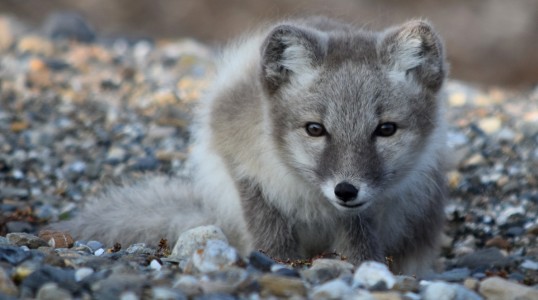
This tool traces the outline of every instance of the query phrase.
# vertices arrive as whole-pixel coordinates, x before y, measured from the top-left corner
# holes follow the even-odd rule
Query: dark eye
[[[324,126],[318,123],[311,122],[306,124],[305,128],[308,135],[314,137],[319,137],[325,135],[326,132]]]
[[[378,125],[374,132],[374,135],[377,136],[383,137],[387,137],[391,136],[395,134],[397,130],[397,126],[396,124],[391,122],[386,122],[388,123],[383,123]]]

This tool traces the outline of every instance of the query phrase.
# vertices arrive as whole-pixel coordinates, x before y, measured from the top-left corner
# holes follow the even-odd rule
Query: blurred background
[[[29,25],[38,28],[50,13],[61,11],[74,11],[83,16],[100,36],[116,37],[121,36],[135,37],[170,38],[191,37],[211,45],[216,45],[264,21],[298,15],[321,14],[337,17],[375,30],[416,17],[430,19],[446,41],[451,68],[451,77],[484,86],[496,85],[515,88],[533,87],[538,83],[538,0],[532,0],[407,0],[339,0],[335,1],[317,0],[254,0],[250,1],[242,0],[97,0],[86,1],[66,0],[0,0],[0,13],[12,15]]]

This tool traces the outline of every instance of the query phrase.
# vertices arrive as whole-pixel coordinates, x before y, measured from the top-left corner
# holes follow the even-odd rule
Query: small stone
[[[42,286],[38,290],[36,299],[41,300],[68,300],[72,299],[71,295],[72,294],[67,291],[59,286],[58,285],[57,283],[53,282],[48,282],[50,283],[46,283]]]
[[[499,236],[496,236],[486,241],[485,247],[494,247],[507,250],[507,249],[511,248],[511,243]]]
[[[463,285],[467,288],[471,290],[476,291],[478,290],[479,282],[477,279],[473,278],[468,278],[464,280]]]
[[[150,263],[150,265],[149,265],[151,269],[159,271],[160,269],[161,271],[162,265],[155,259],[153,259]]]
[[[510,206],[503,210],[496,219],[496,223],[499,225],[503,225],[507,223],[510,218],[515,215],[525,215],[525,209],[521,206]]]
[[[485,297],[489,300],[521,299],[538,299],[538,290],[532,288],[524,285],[508,281],[499,277],[491,277],[484,280],[480,283],[479,292]]]
[[[69,233],[57,231],[49,230],[44,230],[39,233],[39,237],[48,243],[49,246],[55,248],[68,248],[72,247],[74,243],[74,239],[72,237]]]
[[[68,166],[68,171],[77,174],[81,174],[85,172],[86,168],[86,163],[82,161],[76,161],[74,162]]]
[[[424,300],[480,300],[482,299],[479,295],[472,291],[460,285],[456,284],[441,282],[432,282],[423,289],[421,294]]]
[[[464,161],[462,162],[462,166],[468,167],[479,166],[485,164],[486,162],[485,158],[479,153],[476,153]]]
[[[273,265],[271,268],[271,272],[276,275],[288,277],[292,277],[299,278],[301,277],[301,274],[296,270],[292,268],[285,266],[274,268],[278,265]]]
[[[395,276],[391,273],[386,265],[378,262],[371,261],[363,262],[355,272],[353,279],[353,286],[357,287],[362,286],[369,288],[376,286],[380,283],[383,283],[387,289],[392,289],[392,288],[396,282]]]
[[[159,286],[151,288],[151,292],[150,299],[164,299],[183,300],[187,300],[186,296],[182,291],[175,289],[163,286]]]
[[[372,292],[371,294],[375,300],[403,300],[402,296],[397,292],[389,291],[383,292],[375,291],[377,292]]]
[[[472,253],[461,257],[456,260],[455,266],[460,267],[466,267],[472,270],[476,269],[481,268],[485,269],[493,267],[506,267],[514,263],[513,262],[512,259],[503,255],[499,249],[495,248],[487,248],[478,250]]]
[[[104,254],[105,252],[106,251],[102,248],[98,248],[100,249],[95,250],[94,255],[96,256],[100,256]]]
[[[92,249],[94,251],[98,250],[99,249],[104,247],[104,246],[101,242],[93,240],[91,240],[87,242],[86,245]]]
[[[411,276],[398,275],[400,276],[395,276],[396,280],[395,284],[393,288],[395,290],[397,290],[403,292],[417,292],[419,289],[419,284],[416,278],[415,278]]]
[[[4,269],[4,268],[0,266],[0,295],[3,294],[13,296],[17,295],[18,291],[17,287],[16,286],[8,274]]]
[[[23,188],[3,187],[0,191],[0,198],[17,198],[24,199],[29,197],[30,193],[28,189]]]
[[[180,275],[179,279],[173,284],[173,287],[182,290],[188,296],[192,296],[201,294],[203,291],[199,280],[195,277],[191,275],[186,275],[182,274],[184,275]]]
[[[243,269],[236,267],[229,267],[224,270],[210,273],[206,274],[200,278],[200,285],[202,288],[204,294],[219,293],[233,293],[239,288],[248,284],[249,276],[248,272]]]
[[[500,130],[502,123],[502,121],[497,117],[490,117],[482,119],[478,122],[478,126],[484,133],[488,134],[492,134]]]
[[[252,251],[249,256],[249,263],[254,267],[259,270],[263,272],[268,272],[271,270],[271,266],[275,264],[276,262],[266,255],[258,251]]]
[[[42,239],[34,235],[33,235],[26,233],[10,233],[5,236],[9,239],[10,244],[18,246],[26,246],[31,249],[36,249],[43,246],[48,246],[48,243],[46,242]]]
[[[93,269],[85,267],[78,269],[75,272],[75,279],[78,283],[79,282],[83,280],[94,273]]]
[[[258,283],[260,284],[261,292],[261,297],[269,297],[272,295],[278,297],[290,297],[297,296],[306,297],[306,288],[301,280],[288,277],[283,277],[277,276],[270,274],[265,274],[258,279]]]
[[[6,223],[5,227],[6,227],[8,232],[17,233],[27,233],[32,232],[34,231],[34,227],[28,222],[22,221],[10,221]]]
[[[155,255],[156,250],[151,248],[147,247],[145,243],[137,243],[130,246],[125,250],[127,254],[140,254]]]
[[[342,299],[350,296],[355,292],[347,283],[340,279],[336,279],[327,282],[321,285],[314,287],[310,295],[310,299]]]
[[[538,270],[538,262],[537,262],[527,259],[519,266],[522,268],[532,270]]]
[[[49,282],[53,282],[59,284],[62,288],[72,292],[78,291],[81,287],[79,285],[75,280],[74,274],[74,270],[65,269],[44,265],[27,276],[22,282],[22,286],[26,287],[34,291],[38,290],[45,283]]]
[[[142,157],[138,159],[130,166],[131,170],[138,171],[151,171],[157,169],[159,165],[159,161],[155,157],[151,156],[145,156],[147,157]]]
[[[460,282],[464,280],[470,276],[471,272],[469,268],[455,268],[450,270],[449,270],[439,274],[437,274],[433,277],[437,280],[441,280],[451,282]]]
[[[212,225],[202,226],[193,228],[182,233],[179,237],[174,247],[170,256],[179,259],[186,259],[192,256],[193,253],[197,250],[205,247],[208,240],[220,240],[228,243],[227,238],[219,227]]]
[[[451,93],[449,97],[449,102],[450,106],[455,107],[460,107],[466,104],[467,100],[467,97],[465,93],[461,92],[454,92],[456,93]]]
[[[24,53],[28,52],[34,54],[40,54],[46,56],[51,56],[54,50],[53,44],[48,40],[38,36],[29,35],[22,38],[19,42],[17,46],[18,51]]]
[[[125,161],[127,157],[127,153],[125,149],[118,147],[113,147],[111,148],[110,148],[107,154],[106,161],[107,163],[115,165]]]
[[[312,267],[306,270],[302,271],[302,276],[305,280],[313,285],[319,285],[326,282],[343,276],[347,276],[351,277],[353,273],[354,266],[347,262],[335,259],[317,259],[312,262]]]
[[[31,252],[22,250],[20,247],[8,245],[0,245],[0,261],[5,261],[11,264],[12,265],[18,265],[33,256]]]
[[[221,240],[208,240],[205,247],[201,249],[196,250],[192,257],[191,261],[193,265],[199,272],[203,273],[207,273],[216,271],[221,270],[225,267],[230,266],[234,264],[238,261],[239,257],[235,249],[230,246],[225,242]]]

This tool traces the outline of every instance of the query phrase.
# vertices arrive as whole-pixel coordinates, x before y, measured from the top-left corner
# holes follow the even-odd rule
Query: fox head
[[[429,144],[438,129],[440,104],[437,96],[447,73],[442,42],[430,24],[424,21],[412,21],[379,33],[348,29],[325,31],[315,29],[323,26],[306,26],[287,24],[277,26],[267,36],[261,50],[261,69],[260,76],[266,102],[271,135],[284,162],[307,182],[318,188],[333,205],[341,211],[354,212],[362,210],[384,194],[396,189],[431,159]]]

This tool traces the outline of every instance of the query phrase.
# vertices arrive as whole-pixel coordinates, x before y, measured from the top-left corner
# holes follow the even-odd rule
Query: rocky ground
[[[175,299],[298,298],[330,299],[538,299],[538,89],[521,92],[512,92],[499,89],[480,90],[452,80],[447,84],[449,132],[452,167],[448,174],[451,200],[446,210],[447,224],[437,275],[424,279],[393,275],[381,264],[370,263],[354,266],[331,255],[313,261],[277,262],[259,252],[240,258],[217,228],[208,227],[185,233],[175,249],[176,241],[162,241],[158,248],[144,245],[104,245],[97,241],[72,241],[69,236],[56,232],[38,232],[45,224],[74,216],[84,200],[124,177],[136,178],[148,173],[182,174],[188,147],[188,128],[192,108],[211,80],[214,70],[212,49],[188,39],[156,40],[101,39],[81,20],[61,15],[42,28],[30,30],[12,18],[0,16],[0,232],[0,298],[74,299]],[[209,243],[193,244],[193,235],[207,238]]]

